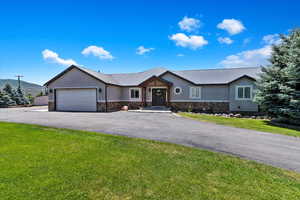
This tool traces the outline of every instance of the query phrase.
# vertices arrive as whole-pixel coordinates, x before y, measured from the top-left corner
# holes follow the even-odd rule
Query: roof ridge
[[[84,70],[90,71],[104,75],[108,75],[107,74],[97,71],[96,71],[92,69],[80,66],[75,66]]]
[[[202,71],[217,70],[226,70],[241,69],[249,69],[262,68],[260,67],[240,67],[236,68],[222,68],[206,69],[198,69],[182,70],[170,70],[171,72],[175,72],[190,71]]]
[[[150,69],[138,72],[134,72],[124,73],[116,73],[106,74],[109,75],[119,75],[134,74],[139,74],[143,73],[156,69],[163,69],[167,71],[169,70],[163,67],[153,67],[155,68],[150,68]]]
[[[97,71],[96,71],[92,69],[86,68],[82,66],[78,66],[74,65],[74,66],[83,70],[87,72],[93,72],[103,76],[107,76],[105,77],[112,79],[110,83],[117,84],[119,84],[119,82],[111,76],[112,75],[107,74]]]

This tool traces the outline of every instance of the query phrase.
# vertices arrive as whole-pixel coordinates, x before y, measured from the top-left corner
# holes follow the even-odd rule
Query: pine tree
[[[300,124],[300,29],[293,30],[289,37],[289,43],[287,67],[284,71],[286,77],[288,77],[288,80],[286,84],[289,89],[289,90],[286,94],[290,95],[290,100],[289,105],[287,109],[287,113],[289,117],[289,121],[296,124]]]
[[[5,101],[4,100],[3,95],[4,97],[4,93],[0,90],[0,107],[6,107],[7,106]]]
[[[16,101],[14,100],[15,98],[15,93],[11,86],[12,85],[6,84],[4,88],[3,87],[3,91],[2,100],[3,100],[5,105],[8,106],[12,106],[17,105]]]
[[[16,91],[10,86],[12,85],[6,84],[3,90],[4,92],[5,98],[9,105],[26,105],[30,103],[28,99],[24,94],[21,88],[19,86]]]
[[[12,97],[4,91],[3,91],[1,92],[0,93],[0,107],[4,107],[17,105],[16,104],[16,102],[10,98]]]
[[[299,87],[300,77],[300,30],[296,29],[287,36],[281,36],[281,43],[273,47],[273,52],[270,61],[272,65],[262,68],[262,74],[260,75],[260,79],[257,84],[258,88],[255,99],[260,106],[260,108],[264,111],[270,116],[286,122],[298,123],[298,121],[300,125],[300,113],[299,90],[296,88]]]
[[[19,86],[18,88],[14,95],[15,96],[15,100],[18,105],[25,105],[29,104],[29,100],[25,96],[21,88]]]
[[[10,84],[7,83],[7,85],[6,83],[3,89],[3,91],[7,94],[12,95],[13,91],[13,89]]]

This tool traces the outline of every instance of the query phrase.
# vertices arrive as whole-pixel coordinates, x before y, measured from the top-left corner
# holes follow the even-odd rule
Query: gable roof
[[[98,72],[96,72],[92,70],[86,69],[86,68],[73,65],[72,65],[57,75],[56,76],[45,83],[44,86],[48,86],[49,84],[62,76],[66,73],[72,70],[72,69],[76,69],[98,80],[104,83],[109,84],[114,84],[114,82],[111,77],[105,74]]]
[[[236,80],[246,76],[246,77],[254,79],[254,80],[258,78],[258,74],[262,71],[260,67],[246,68],[237,68],[215,69],[192,70],[174,71],[169,71],[164,68],[154,68],[146,71],[135,73],[108,74],[105,74],[81,67],[73,65],[68,68],[44,84],[46,86],[60,77],[69,71],[75,68],[102,82],[106,84],[112,85],[123,86],[137,86],[149,79],[153,77],[161,77],[166,74],[170,73],[178,77],[191,83],[196,85],[207,84],[228,84]]]
[[[135,73],[130,73],[112,74],[108,74],[119,84],[117,85],[126,86],[131,86],[138,85],[145,81],[154,76],[159,76],[165,72],[168,71],[164,68],[154,68],[146,71]]]
[[[147,79],[146,80],[139,84],[139,86],[143,86],[148,84],[150,82],[157,80],[169,86],[173,85],[173,83],[161,78],[162,77],[158,76],[155,75]]]
[[[206,84],[228,84],[234,81],[243,77],[247,77],[256,80],[261,72],[261,67],[249,67],[247,68],[235,68],[213,69],[193,70],[173,71],[169,71],[172,73],[184,79],[197,85]]]

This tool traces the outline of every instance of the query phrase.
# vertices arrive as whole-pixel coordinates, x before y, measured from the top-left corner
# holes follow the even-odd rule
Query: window
[[[140,88],[130,88],[129,92],[130,92],[129,96],[130,94],[130,99],[140,99]]]
[[[174,92],[176,95],[181,94],[182,90],[182,88],[180,87],[175,87],[174,90]]]
[[[252,86],[237,86],[236,89],[236,99],[239,100],[248,100],[252,99]]]
[[[190,98],[201,98],[201,87],[190,87]]]

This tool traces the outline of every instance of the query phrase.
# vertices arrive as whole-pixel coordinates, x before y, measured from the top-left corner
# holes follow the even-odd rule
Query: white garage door
[[[57,89],[56,92],[56,109],[59,111],[97,111],[96,98],[96,89]]]

